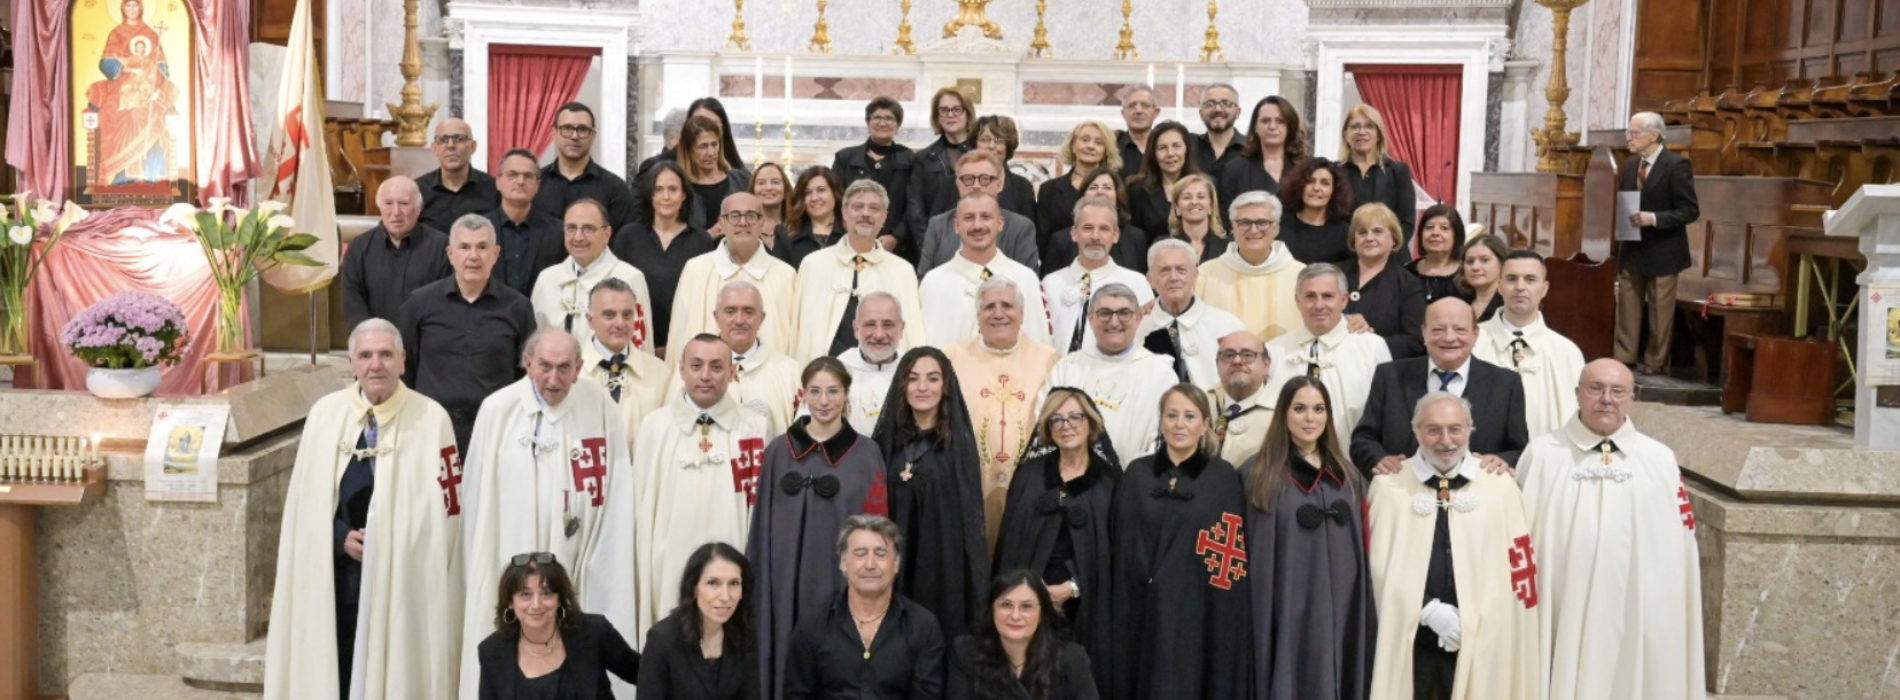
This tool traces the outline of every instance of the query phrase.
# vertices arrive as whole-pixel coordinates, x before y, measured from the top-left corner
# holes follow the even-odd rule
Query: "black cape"
[[[1362,494],[1350,492],[1338,465],[1329,466],[1324,474],[1294,455],[1290,475],[1267,514],[1248,507],[1246,521],[1251,560],[1255,567],[1250,589],[1253,617],[1252,700],[1291,700],[1297,698],[1365,699],[1370,691],[1377,626],[1367,555]]]
[[[1246,558],[1244,527],[1245,504],[1238,472],[1225,461],[1198,453],[1176,466],[1163,451],[1133,461],[1116,487],[1111,517],[1112,599],[1115,639],[1111,641],[1108,697],[1112,700],[1232,700],[1247,696],[1252,649],[1249,589],[1252,566]]]
[[[846,517],[862,513],[888,515],[888,502],[882,458],[875,444],[845,423],[838,434],[821,443],[814,441],[806,431],[808,416],[797,419],[785,434],[767,446],[746,553],[754,569],[755,623],[759,638],[758,671],[761,698],[780,698],[792,633],[802,613],[822,609],[844,588],[835,542]]]
[[[994,572],[1026,570],[1052,584],[1074,581],[1080,587],[1081,597],[1070,602],[1074,612],[1068,621],[1072,637],[1097,663],[1092,665],[1097,686],[1106,685],[1108,643],[1114,634],[1108,610],[1111,551],[1109,531],[1113,492],[1122,474],[1105,435],[1091,452],[1088,468],[1083,475],[1064,484],[1060,474],[1060,452],[1032,442],[1009,488],[997,546]],[[1054,561],[1060,532],[1067,531],[1072,554],[1066,561]],[[1047,573],[1058,566],[1070,575],[1054,579]]]

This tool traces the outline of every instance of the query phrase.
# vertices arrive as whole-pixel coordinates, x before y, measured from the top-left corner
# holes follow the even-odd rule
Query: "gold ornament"
[[[909,14],[911,7],[911,0],[901,0],[901,19],[898,29],[898,34],[893,44],[893,55],[915,55],[915,46],[911,34],[912,29],[909,20]]]
[[[1535,171],[1545,173],[1554,173],[1563,171],[1563,164],[1556,151],[1557,148],[1577,145],[1580,139],[1579,134],[1567,132],[1566,115],[1563,108],[1570,94],[1566,76],[1567,37],[1571,12],[1585,4],[1588,0],[1535,0],[1539,4],[1553,11],[1552,73],[1545,94],[1549,104],[1542,131],[1533,131],[1532,138],[1537,145],[1539,158]]]
[[[405,34],[403,55],[400,65],[400,71],[405,80],[401,92],[402,104],[386,103],[392,116],[400,123],[396,142],[399,147],[421,147],[429,144],[428,125],[440,104],[434,104],[424,107],[421,101],[422,91],[419,84],[419,78],[424,68],[418,36],[418,20],[419,0],[405,0]]]
[[[1112,57],[1117,60],[1135,60],[1139,55],[1133,39],[1133,31],[1131,22],[1132,12],[1132,5],[1131,0],[1123,0],[1122,11],[1124,22],[1120,31],[1120,37]]]
[[[1207,12],[1209,21],[1200,55],[1199,61],[1205,63],[1224,61],[1224,55],[1219,40],[1219,33],[1216,26],[1217,6],[1217,0],[1208,0]]]
[[[818,23],[811,25],[811,45],[804,49],[811,53],[831,53],[831,25],[825,23],[825,0],[818,0]]]
[[[1002,39],[1001,27],[989,19],[986,14],[986,6],[992,0],[957,0],[960,9],[958,16],[945,25],[943,32],[944,38],[954,38],[964,26],[980,27],[987,38],[998,40]]]
[[[734,16],[731,26],[731,31],[727,40],[726,48],[741,51],[748,51],[752,50],[746,30],[743,14],[744,0],[734,0]]]
[[[1037,16],[1037,21],[1032,42],[1028,56],[1038,58],[1050,57],[1051,53],[1045,22],[1047,0],[1037,0],[1036,6]]]

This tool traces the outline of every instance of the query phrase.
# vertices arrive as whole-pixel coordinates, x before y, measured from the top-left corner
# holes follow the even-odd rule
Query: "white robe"
[[[1089,299],[1094,290],[1111,283],[1126,284],[1136,295],[1138,304],[1145,304],[1154,298],[1154,293],[1147,279],[1141,273],[1119,266],[1111,258],[1101,267],[1091,271],[1083,268],[1079,259],[1043,278],[1042,285],[1050,315],[1053,345],[1059,350],[1066,352],[1095,346],[1094,332],[1085,318]],[[1073,343],[1078,328],[1082,337],[1080,346]]]
[[[663,405],[667,387],[674,374],[669,372],[665,362],[650,354],[638,352],[628,353],[623,367],[617,377],[600,364],[606,359],[597,341],[582,345],[582,377],[593,381],[611,394],[617,384],[622,391],[618,401],[625,423],[627,437],[631,440],[646,415]]]
[[[1343,443],[1347,443],[1365,410],[1376,367],[1392,360],[1388,344],[1375,333],[1350,333],[1343,319],[1317,339],[1303,324],[1266,344],[1272,363],[1265,390],[1272,398],[1267,401],[1276,402],[1287,380],[1307,374],[1316,363],[1319,368],[1319,378],[1330,394],[1332,404],[1329,408],[1336,434]],[[1312,358],[1312,345],[1316,338],[1320,343],[1317,362]]]
[[[651,355],[651,299],[645,276],[638,268],[616,258],[611,251],[604,251],[583,274],[572,256],[540,273],[533,286],[531,300],[538,326],[545,328],[567,328],[571,317],[570,332],[583,348],[592,342],[593,334],[586,317],[591,301],[591,292],[596,285],[610,277],[625,281],[635,291],[635,319],[631,345]]]
[[[860,254],[845,240],[809,255],[802,261],[797,279],[794,305],[797,331],[791,356],[803,362],[828,354],[853,290],[854,258],[860,255],[864,258],[863,270],[858,272],[857,296],[877,290],[892,294],[898,301],[902,318],[906,324],[901,346],[908,348],[926,344],[923,317],[918,297],[918,276],[910,263],[876,246],[868,252]]]
[[[470,517],[464,519],[467,593],[463,624],[462,699],[473,700],[478,690],[479,666],[476,646],[494,630],[496,586],[514,555],[531,552],[553,552],[574,580],[582,610],[603,615],[618,629],[634,631],[634,597],[627,582],[633,580],[635,491],[622,416],[605,389],[586,379],[577,380],[559,406],[543,408],[529,379],[524,378],[492,394],[483,403],[473,430],[465,474],[464,501]],[[628,686],[614,679],[615,692],[624,698]]]
[[[1020,336],[1025,341],[1050,345],[1050,321],[1039,280],[1031,269],[1000,254],[988,263],[980,265],[959,254],[926,274],[918,289],[923,303],[926,343],[941,349],[953,346],[978,334],[978,306],[977,289],[984,280],[982,274],[986,269],[994,276],[1003,276],[1015,282],[1024,299]]]
[[[1219,339],[1231,333],[1247,330],[1239,318],[1196,297],[1181,316],[1172,315],[1157,301],[1144,316],[1136,337],[1144,339],[1178,320],[1182,356],[1188,370],[1188,381],[1204,390],[1211,390],[1221,383],[1216,359],[1219,349]]]
[[[1701,583],[1693,514],[1672,449],[1642,434],[1628,421],[1610,437],[1617,450],[1606,457],[1595,448],[1603,439],[1574,417],[1557,430],[1531,440],[1516,465],[1526,498],[1537,555],[1542,635],[1541,658],[1548,659],[1549,700],[1699,700],[1705,696]]]
[[[337,506],[337,489],[372,410],[378,418],[378,445],[365,545],[351,697],[372,700],[455,696],[458,682],[462,640],[461,468],[449,415],[435,401],[404,387],[373,410],[355,384],[318,400],[304,424],[284,506],[264,671],[264,698],[338,698],[333,522]]]
[[[1238,469],[1242,467],[1258,453],[1264,444],[1266,434],[1272,423],[1277,399],[1277,392],[1269,393],[1264,384],[1246,398],[1238,401],[1240,413],[1236,418],[1228,419],[1230,406],[1236,402],[1227,393],[1224,387],[1218,388],[1210,397],[1214,403],[1216,433],[1221,445],[1220,457]]]
[[[1302,327],[1302,317],[1296,305],[1297,277],[1305,266],[1294,259],[1283,242],[1275,241],[1268,258],[1259,265],[1251,265],[1241,258],[1238,245],[1232,246],[1218,258],[1201,264],[1196,289],[1198,297],[1239,317],[1246,326],[1267,342],[1282,334],[1296,331]]]
[[[800,380],[804,365],[759,343],[735,365],[736,376],[729,385],[728,394],[737,404],[765,420],[768,437],[784,434],[802,407],[802,387]],[[683,379],[675,372],[669,381],[665,396],[670,397],[679,395],[686,388]]]
[[[634,527],[637,561],[634,574],[618,584],[635,592],[638,612],[626,628],[629,642],[643,645],[646,631],[674,609],[678,602],[680,580],[689,556],[704,543],[721,541],[743,548],[749,533],[751,512],[757,496],[767,434],[763,417],[742,407],[729,394],[705,413],[716,423],[702,431],[696,422],[703,412],[682,392],[677,392],[661,410],[649,415],[640,427],[633,471],[639,503]]]
[[[791,266],[773,256],[762,245],[743,266],[734,261],[723,239],[714,251],[693,258],[683,267],[674,300],[669,335],[673,343],[682,346],[697,333],[719,333],[714,314],[721,288],[730,282],[745,281],[759,287],[766,318],[758,331],[759,340],[781,353],[791,353],[795,347],[796,310],[792,303],[797,273]],[[668,357],[670,367],[678,367],[678,353]]]
[[[859,347],[854,347],[840,355],[838,359],[845,365],[853,380],[849,395],[850,404],[847,414],[847,420],[860,435],[871,436],[882,411],[882,407],[895,376],[895,369],[902,354],[902,350],[889,361],[882,364],[873,364],[865,360]]]
[[[1138,458],[1153,452],[1159,431],[1160,401],[1162,394],[1177,382],[1170,358],[1157,355],[1138,346],[1132,346],[1117,356],[1107,356],[1098,348],[1086,349],[1065,355],[1051,370],[1042,392],[1045,399],[1049,389],[1057,387],[1077,388],[1090,396],[1103,416],[1106,430],[1124,468]]]
[[[1557,429],[1578,412],[1575,390],[1579,383],[1585,360],[1578,346],[1546,325],[1541,317],[1523,330],[1508,328],[1502,311],[1479,326],[1479,336],[1473,349],[1473,357],[1516,372],[1522,377],[1526,409],[1525,418],[1530,435],[1542,435]],[[1511,345],[1517,337],[1513,330],[1521,330],[1528,347],[1517,362]]]

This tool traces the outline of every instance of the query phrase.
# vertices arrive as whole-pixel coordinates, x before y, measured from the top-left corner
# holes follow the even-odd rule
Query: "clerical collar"
[[[588,274],[606,264],[611,255],[610,251],[603,249],[590,264],[583,265],[570,255],[569,259],[573,268],[577,279],[583,278]]]
[[[1528,325],[1521,327],[1514,325],[1509,319],[1507,314],[1501,311],[1496,315],[1501,327],[1506,333],[1530,335],[1544,326],[1541,312],[1538,312],[1536,318]]]
[[[991,354],[1001,356],[1006,356],[1012,354],[1021,346],[1022,340],[1020,334],[1018,336],[1018,342],[1008,348],[1000,349],[990,346],[984,338],[979,334],[975,340],[979,348]]]
[[[1414,476],[1427,485],[1433,484],[1434,480],[1441,478],[1463,477],[1468,480],[1477,479],[1479,471],[1476,458],[1468,452],[1454,470],[1448,474],[1440,474],[1429,462],[1422,453],[1425,448],[1421,446],[1421,453],[1410,460]]]
[[[1094,351],[1103,357],[1113,359],[1129,357],[1140,345],[1136,343],[1131,343],[1121,351],[1111,353],[1102,348],[1099,343],[1093,347]]]

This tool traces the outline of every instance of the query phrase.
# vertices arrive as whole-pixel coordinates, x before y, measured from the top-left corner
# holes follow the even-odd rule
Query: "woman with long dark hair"
[[[1504,305],[1500,287],[1502,262],[1508,256],[1510,251],[1507,243],[1497,235],[1483,234],[1469,238],[1463,250],[1463,265],[1456,280],[1460,297],[1472,303],[1474,308],[1479,310],[1479,322],[1489,321]]]
[[[690,117],[682,129],[677,161],[687,175],[687,186],[694,191],[696,205],[687,210],[688,220],[697,228],[713,231],[718,223],[725,197],[733,193],[749,191],[750,175],[738,163],[729,161],[722,150],[720,140],[726,131],[717,121],[704,117]]]
[[[843,231],[841,198],[843,187],[836,173],[826,166],[812,166],[801,172],[789,199],[791,203],[791,215],[787,222],[787,236],[772,253],[796,270],[806,256],[832,244]]]
[[[1134,225],[1156,238],[1166,235],[1172,210],[1170,195],[1177,181],[1187,174],[1199,172],[1192,136],[1187,127],[1175,121],[1165,121],[1156,125],[1149,134],[1148,145],[1138,172],[1127,180],[1129,207]]]
[[[1330,415],[1334,405],[1325,384],[1315,377],[1295,376],[1280,391],[1273,419],[1259,453],[1243,470],[1249,562],[1255,575],[1251,597],[1253,615],[1252,696],[1255,700],[1315,698],[1365,699],[1369,691],[1377,627],[1367,558],[1363,511],[1367,483],[1347,457]]]
[[[1420,279],[1425,289],[1427,304],[1440,298],[1459,296],[1456,279],[1463,266],[1463,251],[1465,246],[1466,232],[1462,218],[1454,207],[1440,203],[1427,208],[1423,214],[1415,238],[1418,255],[1404,265]]]
[[[1111,257],[1118,266],[1139,272],[1145,272],[1149,233],[1132,224],[1127,191],[1121,177],[1117,172],[1098,167],[1086,173],[1083,179],[1081,197],[1097,196],[1106,198],[1116,205],[1119,234],[1118,243],[1109,249]],[[1072,225],[1050,235],[1048,245],[1042,248],[1039,275],[1046,276],[1071,265],[1081,253],[1073,238]]]
[[[483,700],[614,700],[607,676],[608,672],[630,684],[641,678],[641,656],[629,646],[619,631],[601,615],[582,613],[568,572],[551,553],[538,552],[516,555],[501,576],[495,613],[496,631],[478,645],[477,656],[480,665],[479,698]]]
[[[704,117],[715,121],[721,134],[721,153],[731,169],[741,172],[746,172],[745,162],[736,145],[736,139],[732,132],[732,123],[722,102],[715,97],[708,96],[696,99],[689,104],[687,115],[688,120],[694,117]],[[687,150],[687,145],[680,145],[678,150]]]
[[[980,616],[970,634],[957,639],[951,647],[945,700],[1095,700],[1099,697],[1085,650],[1062,635],[1050,592],[1036,576],[1027,571],[1016,570],[998,576],[990,582],[987,614]]]
[[[930,610],[941,624],[945,639],[953,639],[966,631],[981,607],[981,588],[989,572],[979,457],[970,416],[955,371],[946,356],[935,347],[917,347],[902,356],[874,432],[885,465],[892,519],[898,524],[908,545],[903,550],[898,593]]]
[[[759,228],[762,242],[768,250],[776,250],[777,244],[785,239],[786,223],[790,217],[792,201],[788,196],[790,181],[783,167],[774,162],[764,162],[753,173],[749,191],[760,200],[764,217]]]
[[[643,175],[636,191],[642,195],[636,203],[636,220],[617,231],[609,246],[616,257],[633,265],[645,275],[652,295],[651,318],[648,327],[657,356],[665,357],[674,297],[685,265],[691,259],[714,250],[718,243],[702,229],[691,224],[687,213],[694,209],[694,193],[685,172],[677,162],[661,161]]]
[[[681,579],[679,605],[649,631],[643,648],[647,651],[637,680],[639,700],[746,700],[759,698],[760,688],[756,673],[753,617],[746,590],[752,583],[748,559],[729,544],[720,541],[704,544],[689,556]]]
[[[1270,95],[1258,101],[1253,109],[1249,129],[1239,158],[1225,165],[1218,174],[1222,217],[1226,216],[1228,206],[1239,194],[1250,191],[1263,191],[1277,195],[1287,172],[1307,157],[1303,122],[1292,101],[1277,95]]]
[[[1281,231],[1279,237],[1298,261],[1304,264],[1324,262],[1342,265],[1355,258],[1347,240],[1354,205],[1353,192],[1344,182],[1344,171],[1336,162],[1316,157],[1301,162],[1284,181],[1279,196],[1282,201]]]

